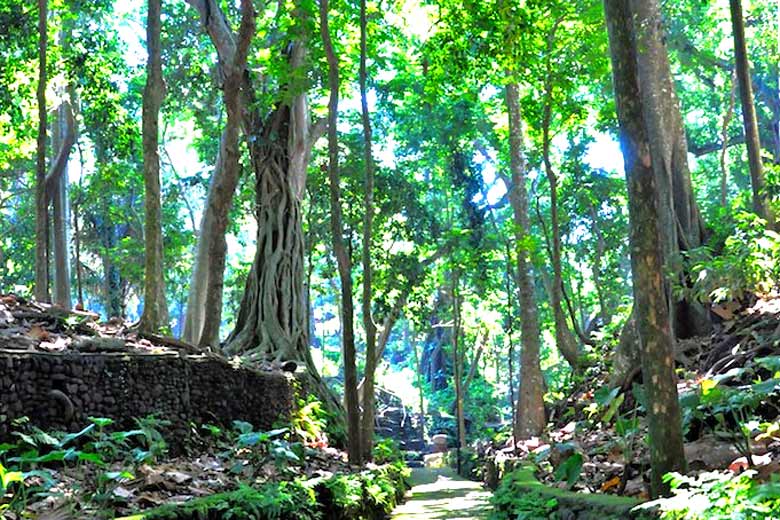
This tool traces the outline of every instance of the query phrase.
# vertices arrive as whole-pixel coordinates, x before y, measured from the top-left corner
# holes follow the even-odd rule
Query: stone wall
[[[270,429],[276,421],[288,418],[294,403],[292,376],[281,372],[264,372],[234,367],[224,360],[211,356],[169,354],[85,353],[50,354],[46,353],[0,351],[0,441],[8,439],[15,418],[27,415],[40,428],[70,431],[75,431],[88,424],[88,416],[114,418],[118,428],[133,428],[133,418],[154,414],[171,422],[169,439],[186,439],[192,422],[197,425],[207,423],[229,425],[234,419],[250,422],[259,430]]]

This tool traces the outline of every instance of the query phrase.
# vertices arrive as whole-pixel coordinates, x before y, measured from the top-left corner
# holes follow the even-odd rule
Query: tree
[[[768,222],[770,228],[774,227],[774,219],[766,192],[766,182],[764,177],[757,117],[754,103],[752,83],[748,58],[742,5],[740,0],[729,0],[734,42],[734,53],[736,65],[736,75],[738,80],[743,119],[752,189],[753,208],[756,214]]]
[[[332,393],[319,376],[309,352],[306,293],[304,287],[304,256],[301,199],[305,191],[307,169],[313,145],[326,129],[326,119],[311,122],[302,70],[305,64],[306,48],[303,41],[308,14],[302,6],[297,5],[291,13],[290,34],[277,34],[267,41],[283,62],[275,65],[290,71],[280,81],[270,106],[260,101],[258,92],[265,91],[264,77],[256,78],[250,71],[244,71],[241,91],[243,98],[242,127],[255,180],[255,204],[257,221],[256,252],[246,283],[234,328],[222,347],[223,354],[244,356],[247,361],[292,362],[305,367],[306,389],[317,396],[339,421],[342,411]],[[236,50],[236,38],[223,11],[214,0],[187,0],[197,11],[215,49],[220,64],[233,63]],[[277,21],[285,13],[279,12],[271,19]]]
[[[513,213],[515,239],[516,273],[521,319],[521,336],[522,340],[520,378],[520,384],[514,428],[515,435],[519,440],[540,434],[546,423],[543,399],[544,383],[540,366],[541,334],[538,318],[538,309],[533,286],[528,246],[530,227],[526,181],[526,165],[524,154],[522,119],[519,97],[519,86],[510,75],[505,94],[509,125],[509,137],[511,182],[509,189],[509,198]]]
[[[49,302],[48,241],[48,203],[46,188],[46,151],[47,129],[46,89],[47,81],[46,58],[48,39],[47,21],[48,11],[48,0],[38,0],[38,30],[39,34],[38,51],[38,65],[39,69],[37,93],[38,111],[38,125],[36,175],[36,206],[35,281],[35,298],[42,302]]]
[[[142,135],[145,196],[145,222],[144,226],[145,254],[144,307],[139,326],[140,330],[145,333],[155,333],[159,330],[168,327],[168,310],[163,272],[163,245],[160,174],[160,164],[158,152],[159,127],[159,115],[165,88],[162,77],[161,48],[161,0],[148,0],[147,27],[147,76],[143,99],[143,130]]]
[[[685,469],[681,422],[674,369],[673,341],[664,278],[661,205],[657,203],[664,194],[659,185],[656,164],[667,158],[653,147],[652,128],[643,92],[654,85],[645,83],[646,77],[640,56],[658,35],[652,28],[660,21],[657,4],[638,6],[646,0],[605,0],[605,11],[609,35],[615,96],[620,129],[620,143],[624,158],[629,197],[631,257],[634,287],[634,312],[637,324],[644,387],[647,395],[647,412],[652,470],[652,488],[655,495],[665,492],[662,478],[665,473]],[[654,92],[655,96],[670,95],[668,92]]]
[[[235,191],[240,175],[240,160],[239,139],[243,107],[241,93],[244,83],[244,76],[247,65],[247,57],[255,30],[255,11],[250,0],[242,0],[241,9],[241,21],[234,55],[232,61],[223,64],[224,82],[224,102],[227,113],[227,122],[220,144],[218,164],[222,168],[221,177],[216,177],[210,191],[216,192],[215,198],[225,202],[212,210],[214,216],[208,250],[211,261],[211,269],[207,276],[208,282],[205,303],[205,317],[199,341],[201,346],[218,347],[222,310],[224,269],[227,245],[225,239],[228,223],[228,212],[232,195]]]
[[[555,88],[552,63],[552,55],[556,40],[556,32],[562,19],[558,19],[554,23],[547,36],[547,45],[545,61],[544,94],[542,125],[542,153],[545,173],[550,187],[550,205],[552,240],[550,255],[553,269],[553,278],[550,297],[554,318],[556,343],[562,355],[575,371],[578,367],[578,361],[579,353],[569,328],[563,308],[563,286],[561,252],[561,236],[558,206],[558,178],[552,166],[550,150],[551,146],[551,126],[554,90]]]
[[[367,73],[366,69],[367,39],[367,25],[366,0],[360,0],[360,51],[359,76],[361,103],[361,113],[364,141],[364,166],[365,170],[364,197],[363,245],[362,256],[363,280],[362,308],[363,321],[366,338],[366,360],[362,399],[363,414],[361,420],[361,446],[363,460],[370,460],[372,455],[375,414],[375,391],[374,384],[377,361],[377,329],[372,312],[372,277],[371,250],[374,204],[374,168],[372,150],[372,133],[367,98]]]
[[[331,229],[334,253],[337,260],[341,290],[342,352],[343,352],[345,400],[347,414],[348,450],[349,461],[357,465],[362,462],[360,418],[354,330],[354,310],[352,288],[352,276],[351,259],[344,240],[338,166],[338,129],[339,63],[333,48],[328,22],[328,0],[320,0],[320,22],[321,34],[328,62],[328,82],[330,93],[328,108],[328,177],[330,185]]]

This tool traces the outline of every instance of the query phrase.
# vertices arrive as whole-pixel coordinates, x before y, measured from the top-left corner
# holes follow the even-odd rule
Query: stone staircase
[[[422,430],[421,426],[423,418],[419,413],[413,413],[404,406],[400,398],[384,389],[377,388],[375,428],[375,435],[380,438],[390,438],[398,442],[400,448],[405,454],[407,464],[411,467],[422,467],[423,455],[429,450],[426,442],[421,435]]]

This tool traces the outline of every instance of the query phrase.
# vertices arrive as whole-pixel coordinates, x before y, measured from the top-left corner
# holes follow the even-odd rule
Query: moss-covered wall
[[[79,353],[52,354],[35,352],[19,353],[0,351],[0,440],[8,439],[15,418],[27,415],[39,427],[73,431],[86,425],[90,416],[113,418],[120,427],[133,427],[133,418],[153,414],[172,422],[170,439],[183,439],[187,437],[190,423],[199,424],[207,423],[228,424],[235,419],[250,422],[258,429],[270,429],[275,421],[289,416],[295,401],[291,375],[280,372],[264,372],[234,367],[224,360],[213,356],[192,356],[171,354]]]

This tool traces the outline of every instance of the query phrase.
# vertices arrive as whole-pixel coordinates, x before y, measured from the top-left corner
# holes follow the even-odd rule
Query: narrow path
[[[487,519],[490,508],[488,501],[491,494],[478,483],[464,479],[448,468],[440,469],[419,468],[413,470],[411,479],[412,489],[406,503],[398,507],[391,518],[395,520],[456,520]]]

